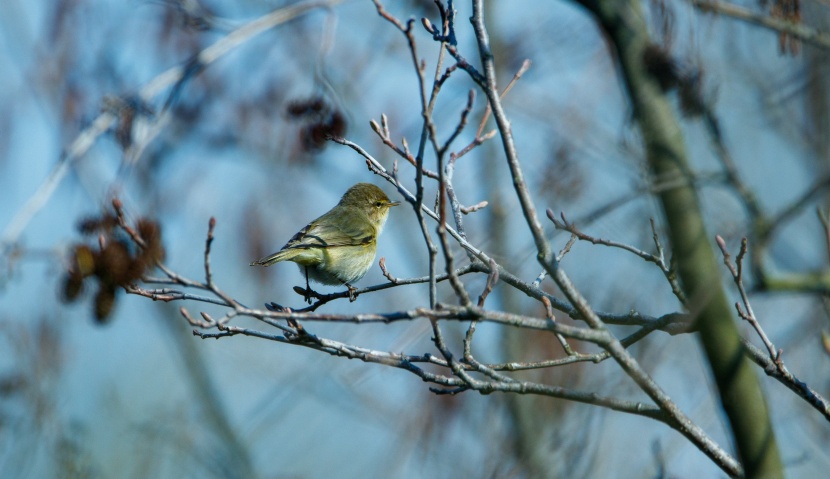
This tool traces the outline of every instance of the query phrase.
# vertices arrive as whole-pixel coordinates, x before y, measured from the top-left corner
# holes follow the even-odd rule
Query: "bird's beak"
[[[396,206],[400,205],[401,203],[397,201],[390,201],[388,204],[389,207]]]

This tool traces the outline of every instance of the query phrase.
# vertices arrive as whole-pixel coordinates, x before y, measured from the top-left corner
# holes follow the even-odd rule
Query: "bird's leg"
[[[355,301],[357,296],[355,293],[357,289],[348,283],[344,283],[348,289],[350,303]]]
[[[306,286],[306,290],[305,295],[304,297],[307,304],[311,304],[311,300],[310,289],[308,273],[308,266],[305,266]]]

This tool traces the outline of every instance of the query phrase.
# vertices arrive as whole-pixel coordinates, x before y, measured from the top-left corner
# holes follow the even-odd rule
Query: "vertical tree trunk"
[[[594,14],[614,46],[621,71],[643,139],[650,171],[655,178],[687,178],[683,185],[663,191],[659,196],[668,226],[673,255],[677,263],[681,281],[698,324],[700,337],[719,390],[722,405],[730,423],[738,454],[743,464],[746,477],[782,477],[783,470],[767,408],[758,380],[749,361],[743,353],[738,330],[732,316],[733,312],[721,285],[718,263],[711,246],[711,237],[705,230],[696,191],[691,183],[682,134],[672,106],[644,65],[644,53],[650,41],[640,2],[636,0],[581,0],[581,4]]]

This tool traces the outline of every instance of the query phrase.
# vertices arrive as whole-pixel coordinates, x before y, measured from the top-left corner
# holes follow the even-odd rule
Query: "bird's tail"
[[[258,265],[265,266],[270,266],[278,262],[290,260],[296,256],[300,251],[293,249],[284,249],[275,253],[260,259],[251,263],[250,262],[250,266]]]

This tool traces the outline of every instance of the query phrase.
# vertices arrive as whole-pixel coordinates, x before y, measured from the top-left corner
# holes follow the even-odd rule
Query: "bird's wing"
[[[330,212],[308,224],[292,237],[278,252],[251,263],[251,265],[258,265],[269,266],[277,262],[289,260],[308,266],[321,263],[324,259],[323,249],[350,246],[363,246],[371,244],[377,235],[373,227],[362,227],[353,223],[345,223],[341,221],[331,221]]]
[[[290,239],[282,249],[330,248],[335,247],[368,245],[375,239],[376,233],[373,227],[363,227],[354,223],[345,223],[341,221],[327,221],[327,214],[307,225]]]

